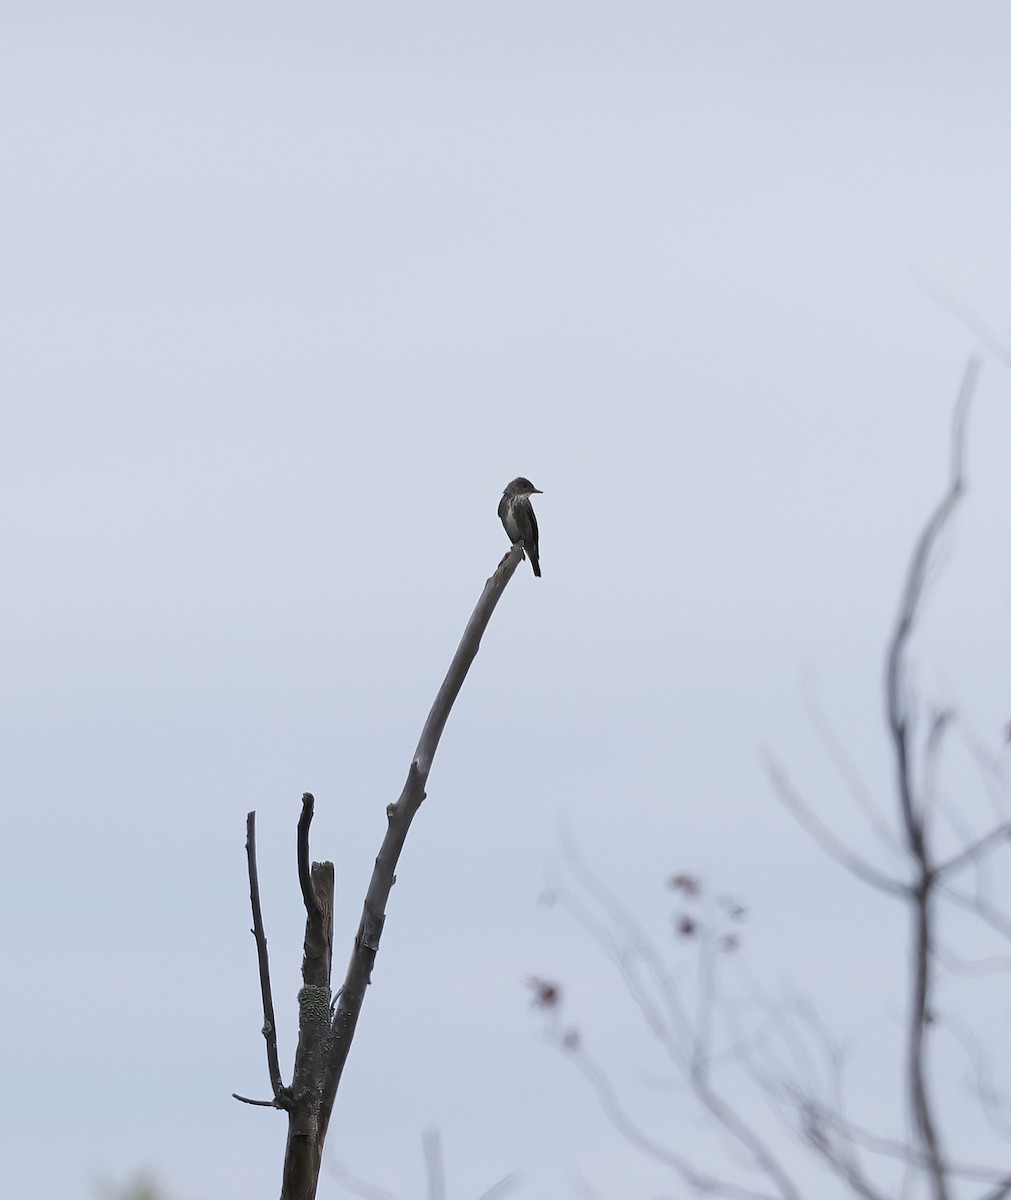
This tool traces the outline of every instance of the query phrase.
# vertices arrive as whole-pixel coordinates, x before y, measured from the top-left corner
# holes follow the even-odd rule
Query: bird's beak
[[[543,494],[542,490],[534,488],[531,494]]]

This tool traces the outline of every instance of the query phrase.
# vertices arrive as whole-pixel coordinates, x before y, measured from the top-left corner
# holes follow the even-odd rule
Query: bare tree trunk
[[[425,796],[425,787],[446,722],[480,645],[481,638],[502,593],[524,555],[521,542],[509,551],[485,586],[426,721],[400,797],[387,807],[388,828],[375,862],[344,982],[335,1000],[331,991],[334,880],[332,862],[313,863],[310,870],[308,836],[314,808],[313,796],[306,792],[298,828],[298,873],[307,915],[299,1006],[299,1035],[291,1086],[281,1083],[267,951],[260,909],[255,850],[255,812],[247,817],[247,854],[254,933],[257,946],[268,1068],[274,1098],[263,1102],[236,1095],[242,1102],[286,1110],[289,1122],[280,1200],[315,1200],[324,1143],[337,1092],[381,938],[389,895],[396,878],[395,870],[411,824]]]

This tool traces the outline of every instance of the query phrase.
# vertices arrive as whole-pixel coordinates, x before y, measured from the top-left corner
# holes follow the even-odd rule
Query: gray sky
[[[932,296],[940,289],[1011,339],[1011,9],[983,3],[545,3],[8,5],[0,16],[4,185],[0,192],[0,502],[7,584],[0,592],[5,835],[0,841],[0,1022],[7,1079],[0,1148],[10,1195],[84,1197],[97,1176],[153,1168],[178,1200],[277,1194],[285,1120],[229,1099],[267,1091],[243,852],[245,811],[258,809],[261,877],[285,1070],[290,1070],[302,926],[293,835],[303,789],[318,797],[313,852],[337,863],[336,969],[342,972],[372,861],[429,705],[483,582],[507,546],[494,511],[503,484],[521,472],[541,487],[542,581],[522,567],[507,591],[448,729],[394,889],[381,953],[331,1130],[329,1153],[405,1197],[421,1192],[420,1130],[441,1127],[455,1200],[519,1167],[527,1196],[565,1195],[577,1171],[609,1195],[649,1195],[663,1183],[613,1136],[581,1081],[541,1041],[521,983],[530,973],[563,976],[592,1043],[633,1080],[649,1060],[599,959],[537,896],[559,877],[558,826],[568,825],[586,861],[665,938],[668,873],[684,868],[750,900],[749,967],[770,990],[796,983],[854,1046],[857,1096],[889,1120],[887,1058],[901,1015],[902,924],[818,854],[770,796],[760,753],[772,747],[843,833],[866,838],[814,730],[804,697],[805,677],[880,795],[891,777],[880,721],[880,657],[912,539],[944,483],[950,408],[975,337]],[[924,700],[955,703],[978,739],[996,752],[1008,716],[1010,373],[993,359],[985,365],[968,438],[971,489],[933,584],[916,660]],[[664,1097],[645,1110],[663,1130]]]

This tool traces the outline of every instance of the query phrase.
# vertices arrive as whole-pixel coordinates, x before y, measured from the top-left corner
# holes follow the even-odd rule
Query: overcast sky
[[[449,725],[399,870],[379,959],[331,1127],[328,1155],[405,1199],[422,1194],[421,1130],[441,1128],[453,1200],[468,1200],[514,1167],[524,1173],[523,1197],[565,1196],[580,1175],[609,1197],[650,1197],[671,1184],[622,1144],[571,1067],[544,1044],[522,983],[531,974],[562,978],[583,1032],[633,1089],[651,1065],[603,960],[540,894],[563,880],[558,828],[660,939],[670,941],[665,877],[682,869],[749,900],[748,968],[769,990],[802,989],[854,1050],[857,1093],[884,1125],[897,1114],[888,1055],[901,1024],[904,922],[825,859],[775,803],[761,761],[774,750],[839,831],[874,852],[811,722],[812,689],[887,810],[891,774],[881,723],[880,664],[911,542],[946,482],[950,411],[975,338],[954,303],[1011,343],[1011,8],[991,3],[565,2],[22,4],[1,11],[0,447],[3,835],[0,839],[1,1160],[8,1195],[89,1197],[97,1179],[153,1170],[175,1200],[278,1194],[285,1119],[229,1098],[268,1093],[243,849],[245,812],[258,810],[261,880],[285,1073],[291,1070],[303,918],[293,849],[301,792],[317,795],[313,853],[337,864],[335,975],[342,975],[370,869],[427,711],[480,589],[507,545],[494,511],[504,483],[522,473],[537,483],[543,579],[521,566],[504,596]],[[915,662],[923,704],[954,703],[978,742],[997,755],[1010,710],[1011,371],[992,357],[984,365],[967,440],[970,489],[934,575]],[[665,1136],[677,1130],[659,1093],[642,1110]]]

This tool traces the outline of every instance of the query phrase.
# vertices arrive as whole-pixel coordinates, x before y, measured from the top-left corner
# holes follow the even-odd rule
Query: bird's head
[[[505,494],[512,496],[528,496],[534,494],[542,494],[541,490],[536,488],[529,480],[524,477],[518,477],[508,484],[505,490]]]

